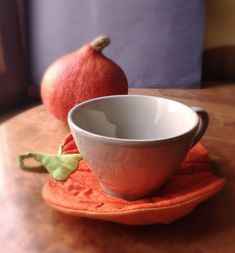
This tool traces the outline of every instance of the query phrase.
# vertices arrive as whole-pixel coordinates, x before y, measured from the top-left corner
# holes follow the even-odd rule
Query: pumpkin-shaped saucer
[[[207,151],[201,143],[192,148],[188,153],[185,159],[176,172],[155,196],[134,201],[130,201],[111,196],[103,192],[96,177],[92,172],[84,160],[80,161],[78,168],[73,172],[67,180],[62,182],[51,179],[44,184],[42,195],[45,202],[57,210],[70,215],[95,219],[106,220],[120,223],[136,225],[151,224],[159,223],[166,224],[170,223],[188,214],[200,203],[211,197],[223,187],[225,180],[217,177],[212,174],[210,170]],[[62,145],[62,154],[78,153],[75,143],[71,134],[69,134]]]

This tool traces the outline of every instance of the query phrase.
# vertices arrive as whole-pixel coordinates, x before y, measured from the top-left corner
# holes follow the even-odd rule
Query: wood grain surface
[[[202,89],[177,90],[159,89],[131,89],[130,94],[143,94],[171,98],[189,105],[200,106],[206,109],[210,115],[210,124],[203,140],[209,151],[212,169],[215,174],[226,178],[227,182],[223,190],[214,197],[199,206],[189,215],[169,225],[128,226],[109,222],[76,218],[57,212],[43,202],[41,195],[42,185],[49,179],[47,174],[28,173],[20,170],[17,163],[17,155],[27,151],[40,151],[52,153],[56,153],[58,146],[69,131],[68,127],[55,119],[46,112],[44,106],[40,105],[24,112],[8,120],[0,126],[0,252],[9,253],[27,253],[42,252],[46,253],[95,252],[137,252],[208,253],[216,252],[235,253],[235,121],[235,84],[214,84]]]

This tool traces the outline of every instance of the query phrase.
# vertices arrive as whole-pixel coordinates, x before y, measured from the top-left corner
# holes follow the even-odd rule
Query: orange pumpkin
[[[62,57],[57,60],[48,68],[43,77],[41,84],[41,96],[44,104],[48,111],[58,119],[67,122],[67,117],[69,110],[77,104],[89,99],[102,96],[124,94],[128,94],[128,83],[124,72],[117,64],[103,55],[102,51],[110,42],[109,38],[104,36],[100,36],[90,43],[85,45],[78,50]]]

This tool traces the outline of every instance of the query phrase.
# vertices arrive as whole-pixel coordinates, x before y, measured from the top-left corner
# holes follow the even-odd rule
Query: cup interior
[[[139,140],[154,140],[171,138],[182,135],[195,128],[198,123],[198,116],[194,111],[185,105],[175,101],[157,97],[137,95],[120,95],[116,96],[108,96],[90,100],[80,104],[71,110],[69,117],[72,124],[84,131],[103,136],[122,139]]]

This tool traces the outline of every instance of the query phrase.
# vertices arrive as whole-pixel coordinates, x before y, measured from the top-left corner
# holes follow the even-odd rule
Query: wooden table
[[[26,253],[42,252],[46,253],[59,252],[65,253],[74,252],[159,252],[186,253],[206,252],[235,253],[235,86],[231,84],[212,84],[212,86],[203,89],[177,90],[143,89],[131,89],[130,94],[144,94],[172,98],[188,105],[194,105],[204,107],[210,113],[210,123],[209,128],[204,138],[204,142],[209,151],[212,168],[215,174],[226,177],[227,183],[223,190],[214,197],[197,207],[193,213],[169,225],[133,226],[122,225],[109,222],[84,219],[68,216],[54,210],[43,202],[41,195],[42,184],[48,180],[48,175],[23,172],[17,166],[17,154],[28,151],[39,151],[55,153],[60,142],[69,131],[67,127],[48,114],[42,105],[24,112],[12,118],[0,126],[0,252],[9,253],[21,252]]]

